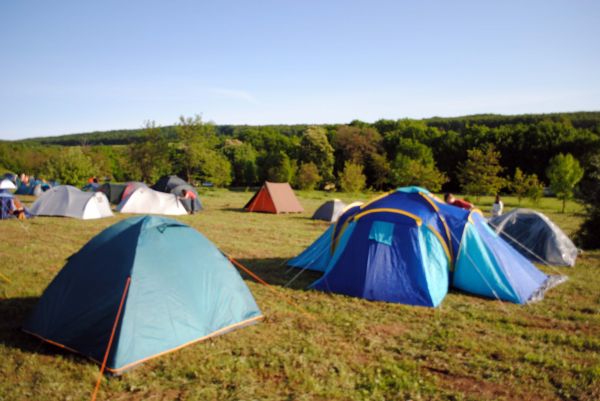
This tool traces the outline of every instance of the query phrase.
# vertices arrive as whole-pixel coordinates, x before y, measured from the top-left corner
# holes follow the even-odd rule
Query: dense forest
[[[153,180],[163,173],[177,173],[194,182],[210,182],[220,186],[252,186],[265,180],[289,181],[298,187],[345,187],[349,189],[371,188],[381,190],[400,185],[418,184],[437,190],[461,190],[466,184],[462,178],[470,150],[492,148],[488,156],[498,155],[499,177],[512,179],[517,169],[526,176],[535,176],[541,184],[546,181],[546,170],[550,159],[561,153],[573,155],[585,169],[591,157],[600,152],[600,112],[582,112],[530,115],[478,115],[450,118],[382,120],[370,123],[355,120],[348,124],[308,126],[301,125],[236,126],[207,124],[199,118],[181,118],[177,124],[160,128],[149,122],[141,129],[108,131],[29,139],[10,142],[0,142],[0,167],[7,171],[24,172],[45,178],[76,182],[91,174],[119,181],[136,180]],[[507,179],[501,187],[505,191],[510,190]],[[481,163],[489,163],[484,154]],[[74,172],[68,175],[65,165]]]

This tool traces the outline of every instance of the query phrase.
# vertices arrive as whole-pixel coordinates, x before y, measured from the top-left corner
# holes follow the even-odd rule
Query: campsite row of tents
[[[250,291],[228,257],[196,230],[178,221],[156,216],[142,216],[123,220],[104,230],[73,255],[47,288],[24,325],[23,330],[48,342],[79,353],[99,362],[108,351],[107,370],[119,374],[145,361],[194,343],[259,321],[263,316]],[[410,187],[399,189],[364,204],[350,205],[341,211],[338,218],[313,245],[287,263],[291,266],[324,273],[310,288],[373,300],[434,307],[440,304],[451,288],[480,296],[521,304],[541,299],[547,290],[565,279],[561,276],[551,276],[542,272],[493,231],[480,214],[447,205],[422,188]],[[118,328],[112,349],[106,348],[113,327]]]

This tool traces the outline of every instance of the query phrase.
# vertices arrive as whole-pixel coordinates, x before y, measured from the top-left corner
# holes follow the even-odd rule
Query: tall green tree
[[[467,160],[459,165],[458,178],[462,188],[465,193],[476,196],[478,198],[483,195],[496,195],[505,184],[506,186],[506,180],[498,175],[504,170],[500,163],[500,159],[501,155],[492,144],[479,148],[475,148],[467,150]]]
[[[366,177],[363,173],[363,166],[347,161],[344,166],[344,168],[339,177],[339,184],[342,191],[354,193],[362,191],[366,185]]]
[[[296,167],[289,157],[285,152],[281,151],[279,153],[270,155],[265,163],[266,169],[266,180],[273,182],[293,182]]]
[[[416,185],[424,187],[432,191],[439,191],[444,183],[448,180],[446,175],[442,173],[436,168],[432,150],[427,146],[414,139],[406,138],[398,138],[397,143],[397,155],[395,159],[392,163],[392,183],[396,186],[403,186]]]
[[[51,179],[60,181],[62,184],[78,186],[84,184],[88,178],[96,174],[94,167],[90,158],[83,153],[80,147],[69,147],[55,154],[49,158],[45,166],[45,176]]]
[[[329,141],[327,136],[327,132],[324,127],[311,126],[306,129],[303,134],[300,143],[299,161],[302,163],[312,163],[317,167],[319,175],[325,180],[330,180],[333,178],[334,156],[334,150]]]
[[[562,213],[564,213],[567,200],[573,198],[575,186],[583,178],[584,172],[577,159],[576,159],[570,154],[563,154],[561,153],[551,159],[546,172],[550,187],[559,199],[562,200]]]
[[[217,159],[204,155],[215,149],[219,141],[213,124],[203,122],[201,116],[197,115],[193,117],[185,117],[181,116],[179,122],[176,127],[176,132],[177,140],[174,157],[178,168],[182,171],[185,179],[189,181],[200,178],[198,169],[203,161]]]
[[[528,197],[533,203],[537,203],[543,194],[543,185],[539,180],[536,174],[525,174],[521,169],[517,167],[513,177],[509,185],[511,190],[516,196],[518,200],[518,204],[520,205],[523,198]]]
[[[590,157],[586,165],[587,175],[585,179],[585,183],[582,183],[583,189],[581,192],[582,199],[586,204],[586,218],[577,233],[577,240],[579,245],[586,249],[600,249],[600,151]]]
[[[237,139],[231,139],[226,141],[223,151],[230,161],[232,166],[233,178],[233,183],[236,185],[244,185],[249,186],[258,182],[257,152],[251,144],[243,142]]]
[[[139,142],[134,142],[128,146],[129,164],[129,178],[149,183],[156,181],[161,175],[169,173],[170,168],[169,151],[169,145],[167,140],[161,133],[160,128],[152,121],[147,121]]]

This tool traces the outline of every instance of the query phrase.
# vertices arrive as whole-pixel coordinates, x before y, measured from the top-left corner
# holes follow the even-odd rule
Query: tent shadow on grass
[[[90,363],[84,358],[82,358],[75,354],[49,344],[26,333],[21,330],[23,323],[35,306],[39,299],[38,297],[22,297],[18,298],[6,298],[0,299],[0,326],[0,344],[9,348],[18,349],[26,353],[42,355],[63,355],[71,359],[76,363],[83,365]]]
[[[302,269],[295,268],[291,268],[285,264],[288,259],[280,258],[243,259],[236,259],[242,264],[269,284],[273,286],[284,286],[299,273]],[[305,270],[289,285],[289,289],[299,290],[303,290],[320,277],[323,273]],[[253,278],[238,268],[238,270],[244,279],[250,281],[255,281]]]

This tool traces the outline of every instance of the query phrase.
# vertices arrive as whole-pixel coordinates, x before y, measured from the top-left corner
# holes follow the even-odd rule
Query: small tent
[[[88,357],[97,362],[102,361],[118,312],[121,299],[125,298],[107,363],[107,371],[118,374],[147,360],[198,342],[256,322],[262,318],[261,313],[251,293],[237,271],[217,247],[196,230],[178,221],[156,216],[142,216],[124,220],[104,230],[68,259],[67,263],[46,289],[22,329],[41,339]]]
[[[119,204],[122,199],[127,184],[122,184],[107,182],[99,186],[96,190],[97,191],[104,193],[112,204]]]
[[[304,210],[295,195],[289,183],[277,183],[265,182],[263,186],[259,189],[244,207],[245,211],[252,212],[281,213],[302,213]]]
[[[5,178],[0,181],[0,190],[15,190],[18,188],[17,187],[13,181],[8,178]]]
[[[139,187],[120,202],[116,209],[118,212],[125,213],[151,214],[174,215],[186,215],[187,213],[180,200],[173,194],[168,194],[156,191],[147,187]]]
[[[327,201],[320,206],[315,212],[312,217],[312,219],[321,220],[332,222],[335,222],[346,207],[345,203],[338,199],[337,199]]]
[[[157,191],[166,193],[170,193],[176,187],[182,185],[191,185],[181,178],[175,175],[165,175],[160,178],[151,188]]]
[[[203,209],[202,208],[197,190],[190,184],[181,178],[175,175],[161,177],[152,187],[154,190],[166,193],[172,193],[179,197],[185,209],[189,212],[195,212]],[[195,196],[195,199],[182,199],[184,190],[188,192],[192,192]]]
[[[534,262],[560,266],[574,266],[578,253],[578,249],[563,231],[545,215],[531,209],[517,208],[503,215],[491,219],[487,222],[503,239],[509,243],[525,257]]]
[[[98,218],[109,217],[113,215],[108,200],[104,194],[97,192],[84,192],[72,186],[61,185],[54,187],[43,193],[33,204],[30,211],[32,215],[41,216],[60,216],[77,218],[82,219],[94,219]]]
[[[478,295],[521,304],[541,299],[545,291],[563,281],[563,276],[548,276],[539,270],[490,229],[485,220],[477,211],[467,211],[442,202],[420,187],[404,187],[379,197],[361,206],[350,208],[307,250],[289,262],[292,266],[325,272],[323,276],[310,286],[315,289],[345,294],[368,299],[427,306],[436,306],[442,301],[449,287]]]

